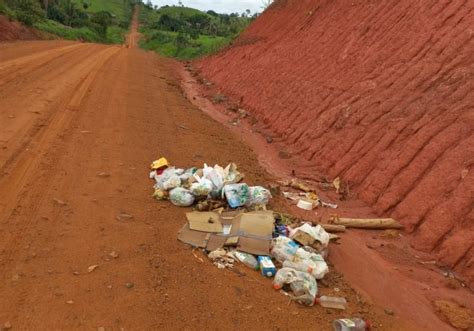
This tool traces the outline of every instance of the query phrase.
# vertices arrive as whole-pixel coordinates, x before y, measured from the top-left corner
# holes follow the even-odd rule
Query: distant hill
[[[77,4],[87,12],[91,13],[95,13],[101,11],[106,11],[110,13],[115,16],[118,20],[122,21],[126,21],[130,19],[131,15],[131,8],[130,3],[135,1],[127,0],[73,0],[73,2]]]

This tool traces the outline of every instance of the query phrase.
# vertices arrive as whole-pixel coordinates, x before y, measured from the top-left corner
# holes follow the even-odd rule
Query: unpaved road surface
[[[108,330],[192,329],[308,329],[328,330],[332,319],[357,315],[369,318],[378,330],[411,330],[420,328],[407,326],[402,316],[385,314],[382,307],[370,304],[368,298],[355,292],[334,270],[319,286],[322,294],[335,294],[334,287],[349,300],[349,309],[344,313],[331,312],[319,307],[308,308],[289,303],[288,298],[271,289],[271,281],[243,267],[236,271],[218,270],[200,253],[177,241],[177,233],[184,222],[185,210],[151,198],[153,183],[148,180],[148,166],[152,160],[163,155],[180,167],[237,162],[250,184],[266,184],[273,180],[258,164],[257,156],[237,136],[190,104],[184,97],[180,88],[174,62],[136,49],[137,34],[132,34],[125,47],[50,41],[0,44],[0,327],[9,321],[14,330],[72,329],[95,330],[102,327]],[[276,198],[269,208],[283,207],[282,201]],[[131,217],[116,217],[124,213]]]
[[[256,273],[245,269],[237,272],[219,270],[211,264],[195,257],[189,247],[177,241],[177,233],[184,222],[184,210],[151,198],[153,183],[147,179],[149,162],[163,155],[179,167],[236,161],[246,174],[248,183],[267,183],[271,179],[258,164],[255,154],[229,131],[193,106],[184,98],[177,82],[172,62],[134,48],[54,41],[0,44],[0,327],[8,322],[16,330],[76,329],[93,330],[104,327],[108,330],[193,329],[301,329],[313,326],[319,329],[328,329],[332,318],[345,316],[314,307],[310,309],[288,302],[288,298],[273,290],[270,281]],[[352,302],[349,314],[362,313],[387,329],[396,329],[400,322],[367,303],[345,284],[336,272],[326,286],[339,287]],[[123,212],[133,217],[116,219]]]

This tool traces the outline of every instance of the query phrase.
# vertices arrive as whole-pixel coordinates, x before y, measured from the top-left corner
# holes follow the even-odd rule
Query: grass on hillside
[[[119,21],[129,21],[131,16],[131,8],[127,1],[121,0],[72,0],[82,8],[84,3],[88,4],[87,12],[91,13],[95,13],[101,11],[106,11],[116,16]]]
[[[209,54],[214,53],[226,46],[231,42],[231,38],[207,36],[205,35],[200,35],[198,39],[194,40],[190,40],[188,45],[182,48],[178,48],[177,43],[177,39],[178,33],[174,32],[150,30],[148,29],[142,29],[143,37],[139,44],[143,49],[156,51],[164,56],[177,58],[183,60],[188,60],[200,57]]]
[[[55,21],[49,20],[41,22],[35,24],[34,27],[38,29],[58,36],[64,39],[69,40],[81,40],[91,42],[103,42],[115,44],[119,44],[123,43],[125,34],[127,31],[117,26],[112,26],[107,29],[107,37],[105,41],[95,30],[88,27],[75,28],[71,28],[63,25]]]

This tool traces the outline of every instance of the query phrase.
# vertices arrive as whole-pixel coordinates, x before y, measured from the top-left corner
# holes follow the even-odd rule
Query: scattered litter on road
[[[127,214],[129,213],[121,212],[116,216],[116,220],[121,221],[125,221],[130,220],[134,218],[133,215]]]
[[[112,176],[108,173],[106,172],[102,172],[96,175],[101,178],[106,178]]]
[[[87,268],[87,272],[90,273],[97,269],[99,266],[100,265],[92,265]]]
[[[54,197],[53,201],[56,205],[63,206],[67,205],[67,203],[65,201],[55,198]]]

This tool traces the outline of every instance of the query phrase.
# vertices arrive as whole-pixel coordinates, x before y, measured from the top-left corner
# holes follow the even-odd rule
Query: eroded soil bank
[[[433,254],[462,277],[472,286],[474,282],[474,231],[473,196],[474,179],[472,172],[474,149],[474,90],[472,84],[474,69],[474,49],[472,23],[474,19],[474,3],[470,1],[391,1],[377,2],[355,1],[279,0],[262,15],[227,51],[201,61],[198,66],[204,76],[216,84],[222,94],[229,97],[263,124],[261,129],[283,146],[298,174],[302,177],[314,179],[341,177],[350,188],[352,198],[361,198],[377,215],[391,216],[401,221],[411,235],[411,244],[416,248]]]

